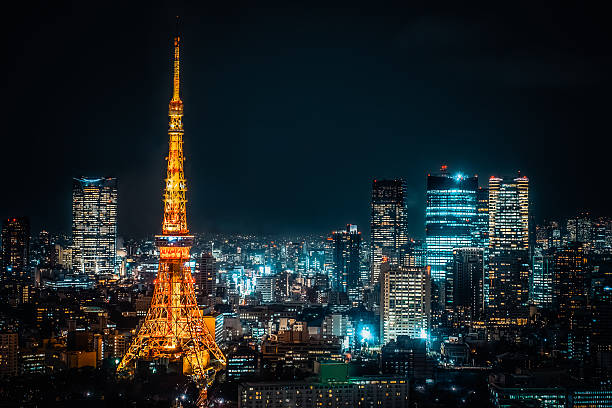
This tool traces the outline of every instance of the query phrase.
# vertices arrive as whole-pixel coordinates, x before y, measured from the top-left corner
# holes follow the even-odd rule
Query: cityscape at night
[[[67,3],[27,5],[4,28],[11,60],[4,67],[3,191],[0,206],[0,407],[32,407],[425,408],[612,408],[612,191],[609,179],[609,96],[612,91],[611,29],[605,13],[594,5],[490,4],[486,7],[379,2],[182,4],[94,4]]]

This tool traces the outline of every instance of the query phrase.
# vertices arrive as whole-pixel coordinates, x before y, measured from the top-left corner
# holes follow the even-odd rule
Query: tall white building
[[[75,272],[87,274],[102,274],[113,273],[115,269],[117,229],[117,178],[99,178],[95,179],[83,178],[74,178],[73,185],[72,229],[73,242],[72,267]]]
[[[427,338],[430,322],[430,267],[399,266],[391,265],[384,262],[381,266],[381,300],[380,319],[382,344],[386,344],[401,335],[413,338]]]

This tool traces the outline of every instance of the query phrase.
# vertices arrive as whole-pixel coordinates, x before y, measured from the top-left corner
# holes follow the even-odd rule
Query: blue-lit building
[[[541,308],[552,308],[553,304],[554,276],[553,257],[540,248],[536,248],[533,255],[531,272],[529,278],[529,295],[530,303]]]
[[[453,259],[453,249],[476,246],[478,240],[477,227],[477,200],[478,180],[477,176],[468,177],[458,173],[454,175],[448,174],[446,166],[442,166],[441,173],[437,175],[428,175],[427,182],[426,205],[426,262],[431,267],[432,289],[432,302],[441,305],[445,304],[444,288],[446,281],[447,266]]]

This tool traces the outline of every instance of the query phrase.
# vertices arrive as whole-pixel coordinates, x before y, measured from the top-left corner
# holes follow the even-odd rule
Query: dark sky
[[[407,178],[410,231],[415,236],[423,235],[425,176],[446,162],[451,169],[480,175],[482,184],[491,175],[513,174],[519,169],[531,179],[537,219],[563,217],[584,209],[612,216],[609,168],[611,62],[609,15],[592,4],[546,7],[536,3],[494,2],[483,8],[466,8],[465,4],[427,6],[420,2],[310,2],[308,6],[279,2],[198,2],[199,6],[102,1],[103,2],[22,2],[22,9],[4,17],[2,180],[0,216],[30,215],[35,228],[70,231],[72,176],[117,176],[119,180],[119,234],[137,236],[160,231],[161,195],[167,145],[167,108],[171,92],[171,40],[176,13],[182,15],[186,167],[190,200],[188,218],[192,231],[323,232],[350,222],[368,228],[371,178],[403,177]]]

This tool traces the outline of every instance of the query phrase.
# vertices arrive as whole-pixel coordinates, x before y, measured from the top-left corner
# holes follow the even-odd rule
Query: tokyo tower
[[[169,151],[167,159],[167,173],[163,198],[164,208],[164,216],[161,235],[156,236],[156,245],[159,250],[159,268],[155,283],[152,301],[145,320],[132,344],[118,366],[117,371],[121,374],[134,374],[136,360],[154,360],[163,358],[173,362],[182,360],[184,373],[191,376],[201,387],[198,403],[201,407],[206,404],[206,390],[212,383],[217,372],[226,366],[226,358],[215,342],[214,329],[207,326],[202,310],[198,307],[194,290],[194,280],[187,264],[194,238],[189,232],[186,219],[186,183],[183,167],[184,158],[183,149],[183,103],[180,98],[180,38],[178,33],[174,40],[174,63],[173,94],[169,106]]]

